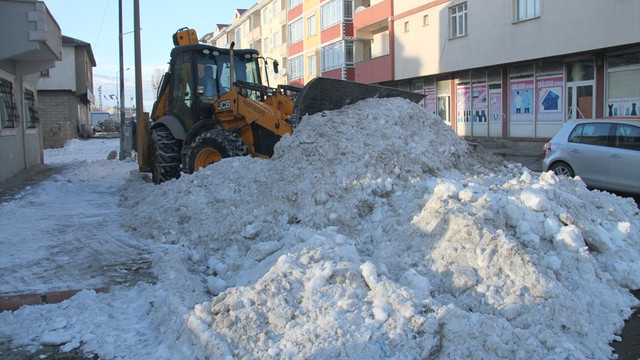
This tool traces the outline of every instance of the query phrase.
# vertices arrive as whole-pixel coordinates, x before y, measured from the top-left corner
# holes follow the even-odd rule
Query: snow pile
[[[279,141],[273,159],[229,158],[190,175],[155,186],[133,175],[122,189],[120,205],[130,211],[121,225],[141,239],[153,239],[161,245],[153,261],[158,283],[114,290],[109,295],[84,292],[67,302],[44,310],[22,309],[0,319],[14,324],[39,314],[46,317],[78,314],[82,307],[103,321],[82,320],[44,330],[64,331],[67,349],[80,346],[107,359],[347,358],[441,359],[460,358],[610,358],[610,343],[638,302],[627,290],[640,288],[640,215],[634,201],[587,189],[579,179],[561,179],[550,173],[538,174],[472,149],[437,118],[416,105],[400,99],[370,99],[345,108],[306,117],[293,134]],[[42,332],[27,330],[14,337],[39,338]],[[108,320],[109,307],[118,310],[118,321]]]

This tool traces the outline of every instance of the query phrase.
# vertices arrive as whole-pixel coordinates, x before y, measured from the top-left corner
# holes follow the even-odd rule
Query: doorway
[[[593,92],[594,86],[593,81],[586,81],[588,82],[567,83],[567,120],[591,119],[593,118],[594,110]]]
[[[566,120],[592,119],[595,112],[594,92],[595,82],[595,67],[593,58],[590,58],[566,63],[567,85],[567,91],[566,95],[567,103],[566,113],[567,115]]]

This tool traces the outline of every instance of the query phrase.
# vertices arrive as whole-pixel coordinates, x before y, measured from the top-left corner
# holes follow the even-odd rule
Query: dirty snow
[[[228,158],[197,173],[155,187],[136,171],[134,162],[107,161],[105,151],[98,160],[68,160],[67,172],[0,204],[3,249],[11,249],[16,238],[38,248],[31,254],[2,252],[2,270],[15,269],[2,277],[2,291],[41,290],[48,286],[109,285],[112,291],[106,294],[85,290],[61,304],[26,306],[16,311],[0,313],[0,338],[10,338],[14,345],[34,349],[43,344],[59,343],[64,351],[79,347],[104,359],[282,359],[305,358],[477,359],[496,358],[523,359],[607,358],[613,355],[609,345],[639,302],[627,290],[640,288],[640,214],[634,201],[598,191],[588,191],[579,179],[558,178],[551,173],[535,173],[468,147],[450,128],[418,106],[400,99],[370,99],[342,109],[305,117],[292,136],[286,136],[278,144],[273,159]],[[104,212],[117,224],[91,233],[94,246],[106,252],[106,263],[136,262],[135,256],[152,259],[153,280],[145,278],[134,286],[115,282],[108,276],[78,269],[69,274],[33,277],[32,262],[53,262],[45,247],[68,242],[69,257],[87,241],[58,231],[67,221],[54,215],[72,210],[79,216]],[[35,215],[28,207],[40,202],[38,221],[14,229],[24,218]],[[103,199],[93,204],[71,196],[78,191]],[[91,151],[74,141],[78,154]],[[44,158],[63,156],[50,151]],[[94,192],[80,185],[92,184]]]

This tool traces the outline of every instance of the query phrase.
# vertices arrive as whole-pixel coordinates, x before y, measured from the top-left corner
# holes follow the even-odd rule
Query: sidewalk
[[[487,152],[495,155],[511,162],[519,163],[533,171],[542,172],[542,152],[544,145],[548,140],[545,139],[537,141],[515,141],[503,139],[485,138],[467,138],[467,142],[478,144]]]

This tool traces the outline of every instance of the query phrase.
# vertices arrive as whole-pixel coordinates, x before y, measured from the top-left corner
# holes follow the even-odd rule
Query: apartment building
[[[286,16],[278,15],[282,41],[279,54],[273,54],[287,70],[288,84],[301,86],[317,76],[382,84],[422,93],[426,96],[421,105],[439,116],[461,136],[519,139],[544,139],[552,137],[567,120],[616,116],[638,117],[640,103],[640,1],[564,0],[261,0],[245,14],[237,14],[232,24],[219,32],[218,38],[233,38],[239,43],[265,51],[264,42],[277,29],[266,27],[265,18],[274,18],[277,4],[270,13],[265,8],[275,1]],[[250,31],[238,31],[246,26]]]
[[[426,97],[423,105],[429,110],[440,115],[461,136],[495,137],[521,139],[545,139],[553,136],[566,120],[587,119],[615,116],[639,117],[640,96],[640,1],[565,0],[487,0],[421,1],[419,5],[412,1],[395,0],[393,4],[394,80],[385,84],[424,93]]]
[[[201,41],[217,47],[228,48],[234,41],[236,49],[251,48],[259,50],[262,56],[267,61],[267,65],[262,68],[262,79],[268,80],[271,86],[289,83],[286,75],[287,53],[288,49],[286,39],[287,33],[286,0],[262,0],[249,9],[236,9],[231,24],[216,24],[214,31],[202,37]],[[279,65],[279,72],[275,73],[273,65],[276,60]]]

